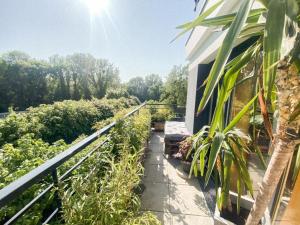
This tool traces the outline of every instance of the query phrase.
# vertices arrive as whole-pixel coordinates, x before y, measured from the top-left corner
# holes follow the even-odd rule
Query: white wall
[[[188,87],[187,97],[186,110],[186,116],[185,120],[186,122],[186,126],[188,130],[192,135],[193,131],[194,124],[195,108],[196,91],[197,79],[198,68],[196,67],[191,70],[189,68]]]

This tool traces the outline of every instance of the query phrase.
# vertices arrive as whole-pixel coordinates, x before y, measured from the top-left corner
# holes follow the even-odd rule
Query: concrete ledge
[[[235,225],[235,224],[221,217],[220,212],[216,203],[215,210],[213,217],[214,221],[214,225]],[[251,210],[253,203],[254,205],[254,200],[246,196],[242,196],[241,199],[241,207],[248,210]],[[269,210],[267,209],[264,216],[261,221],[261,224],[264,225],[271,225],[271,220]],[[237,202],[238,197],[237,193],[233,192],[230,191],[230,196],[232,203],[236,204]]]
[[[165,136],[164,140],[165,144],[165,149],[164,153],[170,155],[177,153],[179,148],[179,143],[191,135],[188,131],[186,127],[185,122],[173,121],[166,121],[165,126]]]

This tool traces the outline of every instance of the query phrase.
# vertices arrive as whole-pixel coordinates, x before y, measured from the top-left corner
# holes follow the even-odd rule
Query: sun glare
[[[88,8],[90,13],[93,15],[95,15],[99,14],[104,11],[107,10],[109,2],[109,0],[84,0],[86,5],[87,5]]]

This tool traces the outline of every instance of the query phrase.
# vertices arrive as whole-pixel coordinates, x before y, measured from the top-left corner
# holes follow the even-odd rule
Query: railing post
[[[53,169],[55,170],[52,170],[51,175],[53,179],[53,182],[55,190],[54,197],[54,201],[56,202],[58,210],[58,218],[61,219],[62,219],[62,211],[61,213],[62,207],[62,201],[59,195],[59,190],[58,192],[59,185],[59,181],[57,171],[57,169]]]

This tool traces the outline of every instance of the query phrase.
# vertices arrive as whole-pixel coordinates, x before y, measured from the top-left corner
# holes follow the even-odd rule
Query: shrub
[[[42,141],[41,139],[34,139],[32,134],[26,134],[16,141],[16,147],[11,144],[5,144],[0,151],[0,189],[32,170],[65,149],[68,146],[61,140],[51,145]],[[34,185],[26,191],[17,199],[5,207],[0,209],[0,223],[1,223],[12,216],[35,196],[40,193],[42,187],[48,184],[51,178],[48,178]],[[32,210],[22,217],[18,224],[37,224],[41,217],[44,209],[47,208],[51,201],[52,196],[51,193],[45,197],[42,204],[36,204]]]
[[[17,148],[11,144],[5,144],[0,153],[0,189],[12,182],[61,152],[67,149],[68,145],[61,140],[56,142],[51,145],[42,141],[41,139],[34,139],[29,133],[19,139],[16,144]],[[0,224],[1,224],[11,217],[52,182],[50,175],[34,185],[22,194],[8,205],[0,209]],[[53,190],[48,194],[30,210],[18,220],[17,224],[22,224],[33,225],[40,224],[43,217],[47,216],[53,206]],[[77,170],[73,171],[74,176],[81,174],[86,174],[93,170],[96,175],[103,176],[109,163],[106,159],[110,156],[110,152],[102,148],[101,151],[97,151],[94,155],[86,160]],[[58,168],[58,173],[61,175],[74,165],[80,158],[102,141],[101,137],[100,139],[90,145],[81,152]],[[70,145],[72,145],[84,138],[84,136],[81,136]],[[67,180],[64,182],[68,183],[71,181]]]
[[[117,89],[111,89],[107,90],[105,98],[106,97],[108,99],[118,99],[122,97],[128,98],[129,96],[129,94],[125,88],[121,88]]]
[[[96,122],[101,121],[114,116],[114,114],[122,109],[137,105],[136,99],[132,98],[122,98],[120,99],[109,99],[111,100],[103,99],[94,99],[90,101],[83,100],[77,101],[68,100],[61,102],[57,102],[50,105],[40,105],[39,107],[29,108],[27,113],[23,114],[10,113],[5,119],[0,119],[0,146],[6,143],[10,143],[14,144],[21,136],[31,132],[35,138],[40,138],[46,142],[52,143],[62,138],[65,142],[70,143],[76,139],[80,134],[89,134],[94,131],[93,127]]]
[[[140,214],[140,201],[138,196],[133,190],[139,185],[141,176],[144,172],[140,160],[141,159],[143,144],[149,135],[150,123],[150,115],[148,111],[142,110],[139,114],[124,121],[119,121],[116,126],[111,132],[111,138],[108,145],[112,153],[110,163],[110,168],[103,177],[93,174],[86,180],[81,176],[73,179],[72,186],[69,190],[63,193],[63,207],[64,219],[66,223],[71,225],[80,224],[88,225],[89,224],[109,225],[130,224],[160,224],[153,214],[148,213]]]
[[[65,180],[62,184],[71,184],[72,188],[65,192],[61,189],[64,205],[64,219],[70,224],[89,224],[96,221],[110,221],[105,224],[156,224],[157,220],[152,215],[139,213],[139,198],[132,190],[139,184],[143,169],[140,162],[141,151],[150,131],[150,113],[146,110],[141,110],[140,113],[123,121],[120,120],[111,132],[111,139],[103,146],[79,168],[73,172],[72,179]],[[118,100],[103,100],[105,104],[101,106],[100,100],[94,99],[85,105],[85,101],[79,101],[83,107],[76,109],[74,101],[67,101],[50,106],[42,106],[30,109],[28,113],[20,115],[13,113],[2,122],[2,131],[9,128],[14,131],[17,136],[12,138],[15,142],[4,144],[0,152],[0,188],[2,188],[67,148],[67,144],[62,140],[49,144],[40,138],[46,121],[51,120],[51,115],[55,115],[59,118],[66,118],[65,114],[73,112],[78,117],[85,115],[95,115],[96,109],[100,109],[105,113],[107,105],[113,106],[118,104]],[[0,209],[0,223],[4,222],[18,211],[53,180],[50,176],[34,185],[6,207]],[[41,223],[42,219],[53,205],[53,191],[48,194],[19,220],[17,224],[27,224],[32,225]],[[59,175],[63,173],[78,161],[78,159],[101,142],[103,138],[99,138],[96,142],[89,146],[70,160],[58,168]],[[128,104],[133,104],[134,100],[128,103],[126,99],[122,99],[118,107],[122,108]],[[67,122],[57,119],[65,126],[73,126],[71,119]],[[127,111],[125,110],[116,114],[117,119]],[[94,104],[94,110],[87,109],[90,103]],[[10,127],[7,123],[12,120],[14,125]],[[80,136],[74,143],[80,140],[85,136]],[[28,124],[28,118],[34,119]],[[69,193],[76,191],[74,195]],[[5,135],[10,133],[6,131]]]
[[[15,112],[11,111],[9,115],[4,119],[0,119],[0,146],[1,146],[6,143],[13,143],[17,140],[23,135],[27,133],[28,133],[28,122],[24,114],[16,114]]]
[[[171,120],[175,116],[172,110],[168,108],[159,108],[161,109],[156,109],[156,111],[152,114],[151,121],[154,122],[165,122],[167,120]]]

